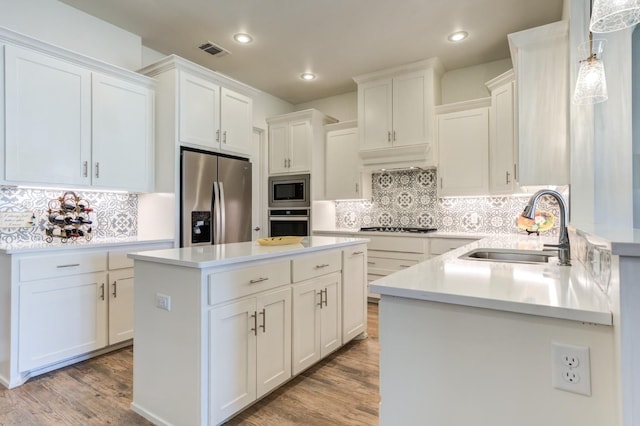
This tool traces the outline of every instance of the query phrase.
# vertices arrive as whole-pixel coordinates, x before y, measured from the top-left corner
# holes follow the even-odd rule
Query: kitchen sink
[[[459,257],[460,259],[469,260],[492,261],[497,262],[520,263],[548,263],[550,257],[557,257],[557,251],[543,251],[523,250],[488,248],[478,248],[464,254]]]

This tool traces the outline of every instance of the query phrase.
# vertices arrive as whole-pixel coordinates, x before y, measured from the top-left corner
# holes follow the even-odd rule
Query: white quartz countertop
[[[576,261],[569,267],[557,265],[557,259],[552,258],[548,264],[529,264],[459,259],[460,256],[476,248],[493,248],[541,250],[544,239],[514,235],[505,235],[482,239],[370,283],[370,291],[385,296],[394,296],[535,315],[607,325],[612,325],[612,314],[607,298],[580,263]]]
[[[424,233],[408,232],[392,232],[370,231],[361,231],[357,229],[337,229],[333,230],[315,230],[311,232],[315,235],[357,235],[358,237],[363,236],[391,236],[402,237],[425,238],[460,238],[479,239],[487,237],[489,235],[475,233],[453,232],[448,232],[436,231]]]
[[[83,238],[79,238],[75,240],[71,239],[64,243],[59,239],[55,239],[51,244],[44,241],[25,242],[9,244],[0,244],[0,254],[16,254],[74,250],[86,248],[106,248],[120,246],[124,246],[146,244],[173,243],[174,239],[146,239],[135,237],[127,238],[97,238],[87,241]]]
[[[262,260],[295,254],[310,253],[327,249],[345,247],[368,242],[368,239],[318,236],[304,237],[301,243],[273,246],[263,246],[254,241],[246,242],[159,250],[131,253],[127,255],[132,259],[193,268],[205,268],[257,260]]]

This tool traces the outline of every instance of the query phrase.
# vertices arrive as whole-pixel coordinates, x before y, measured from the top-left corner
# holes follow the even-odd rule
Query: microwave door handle
[[[213,186],[212,209],[214,217],[212,222],[213,222],[213,233],[212,244],[220,244],[220,235],[220,199],[218,186],[218,182],[214,180]]]
[[[226,208],[224,190],[223,183],[219,181],[219,193],[220,201],[219,205],[220,217],[220,230],[219,232],[221,237],[220,239],[220,243],[226,243]]]

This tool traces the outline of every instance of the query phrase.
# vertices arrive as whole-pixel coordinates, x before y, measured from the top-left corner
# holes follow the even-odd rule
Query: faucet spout
[[[550,190],[541,190],[532,195],[524,209],[522,216],[531,219],[535,219],[535,208],[539,200],[542,196],[549,195],[557,200],[560,210],[560,227],[558,244],[546,244],[545,247],[553,247],[558,249],[559,264],[565,266],[570,266],[570,245],[567,227],[568,221],[568,210],[565,202],[561,194],[556,191]]]

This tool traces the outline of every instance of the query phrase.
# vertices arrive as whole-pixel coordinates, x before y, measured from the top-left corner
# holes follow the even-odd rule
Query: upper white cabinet
[[[326,125],[326,159],[325,170],[326,186],[325,190],[327,199],[331,200],[340,199],[353,199],[364,198],[371,195],[365,192],[365,186],[362,181],[362,174],[359,167],[360,159],[358,153],[358,130],[355,121]]]
[[[156,145],[155,167],[163,172],[156,174],[155,187],[157,192],[177,193],[179,186],[179,158],[180,146],[188,146],[208,151],[222,152],[251,158],[253,153],[253,139],[252,135],[253,123],[253,96],[258,93],[255,89],[179,57],[172,55],[138,71],[157,80],[155,100],[156,111],[156,126],[155,131]]]
[[[269,148],[268,153],[269,174],[288,174],[311,173],[312,199],[323,199],[325,195],[324,175],[325,169],[325,125],[338,121],[314,109],[309,109],[268,118],[266,120],[269,126]]]
[[[490,121],[489,125],[490,183],[490,192],[494,194],[504,193],[509,194],[517,190],[516,176],[517,168],[517,145],[516,130],[514,74],[512,69],[486,83],[486,85],[491,92]]]
[[[152,190],[153,119],[153,80],[125,70],[4,30],[0,30],[0,41],[6,42],[3,66],[5,98],[5,108],[2,117],[5,125],[4,152],[1,181],[7,184],[58,185],[86,187],[90,186],[139,192]]]
[[[179,84],[179,139],[182,144],[191,144],[209,150],[221,150],[246,155],[251,155],[252,107],[252,98],[220,86],[209,79],[201,78],[186,71],[180,71]]]
[[[438,190],[440,196],[481,195],[488,195],[489,189],[489,105],[456,111],[439,113],[437,117],[438,147],[438,168],[439,180]],[[469,104],[469,102],[455,104],[459,107]],[[488,103],[489,99],[485,99],[475,103]],[[438,112],[445,111],[439,107]]]
[[[93,114],[92,141],[92,184],[99,187],[144,192],[153,190],[153,152],[154,92],[149,88],[100,74],[94,73],[92,77],[92,110]]]
[[[519,166],[518,179],[520,185],[568,184],[570,180],[569,169],[569,133],[568,119],[569,115],[568,52],[568,21],[562,21],[507,35],[515,72],[517,100],[517,130]]]
[[[402,165],[434,165],[433,153],[434,133],[433,124],[435,107],[440,101],[440,78],[443,72],[442,65],[436,57],[426,60],[391,69],[354,77],[358,87],[358,121],[360,154],[364,165],[393,164]]]

